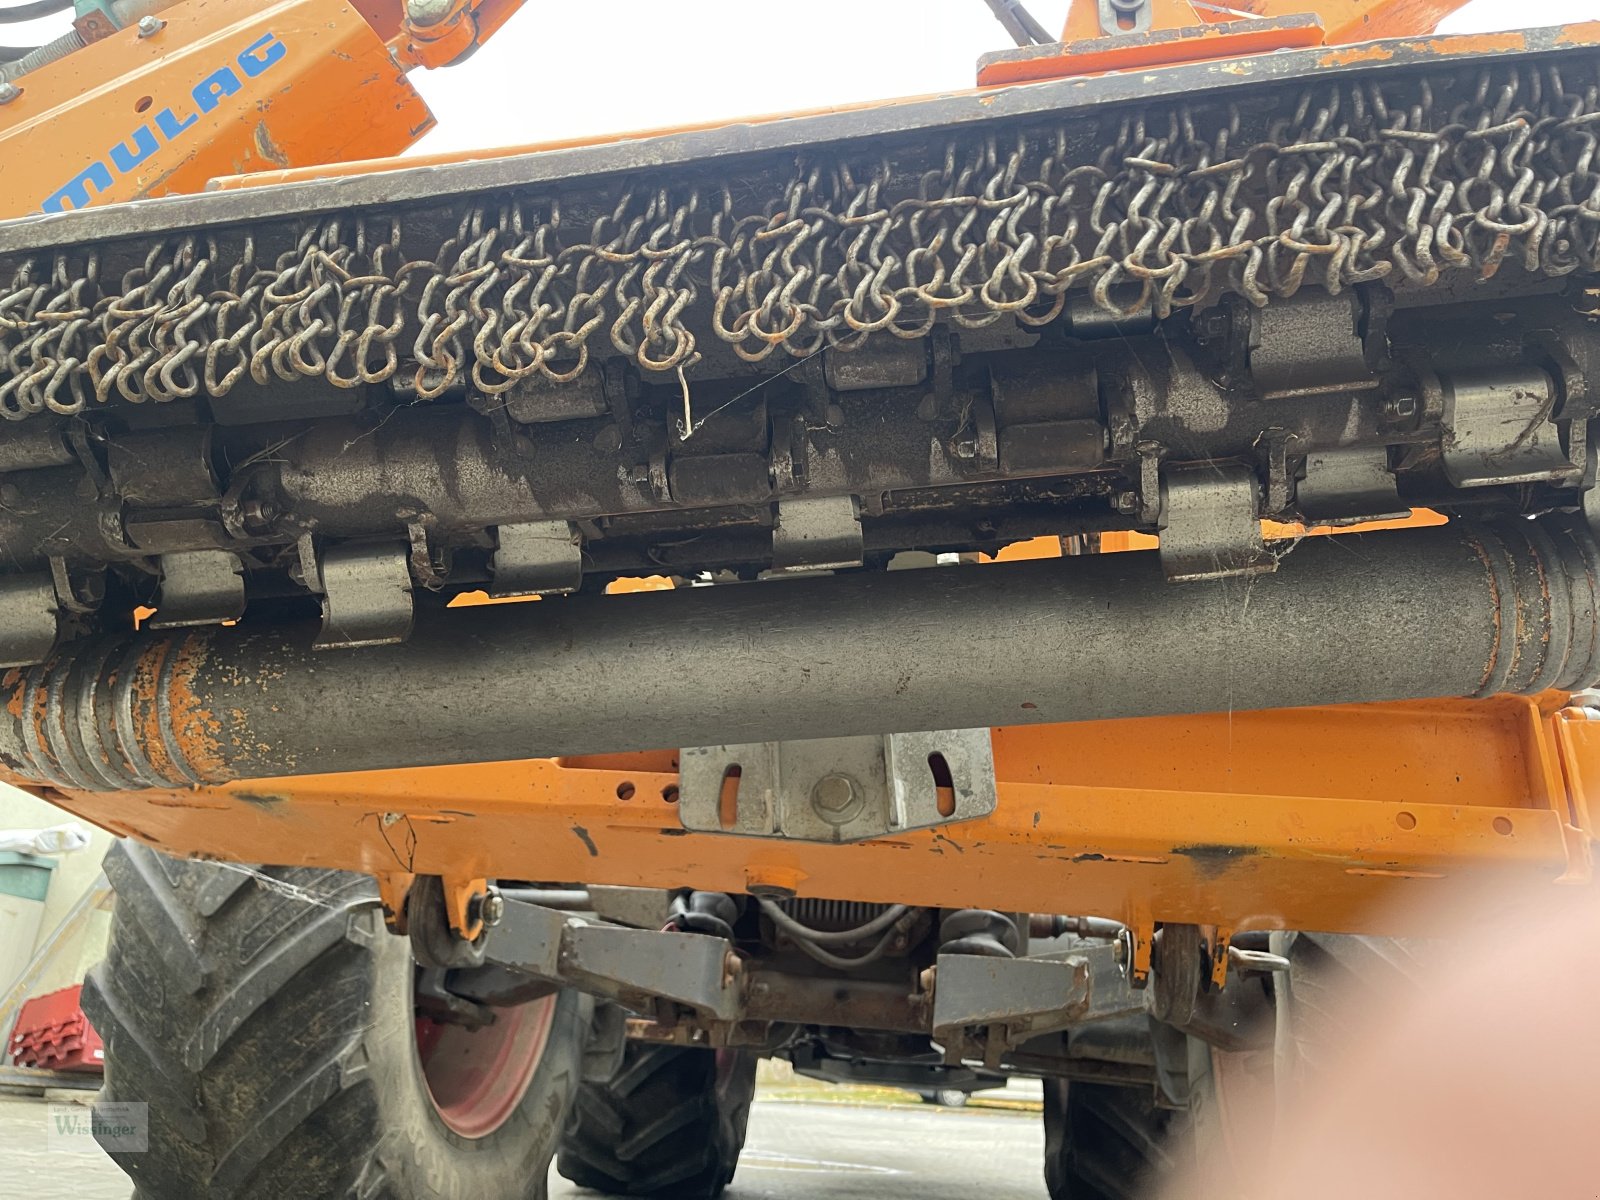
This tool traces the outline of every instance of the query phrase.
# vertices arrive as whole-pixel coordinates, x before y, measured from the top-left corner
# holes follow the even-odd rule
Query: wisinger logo
[[[110,190],[114,179],[132,172],[158,150],[162,142],[170,144],[199,122],[200,116],[216,109],[224,99],[243,90],[243,78],[258,78],[286,56],[286,47],[274,34],[266,34],[237,55],[236,66],[226,65],[208,75],[192,89],[191,96],[195,110],[179,117],[172,108],[164,108],[109,151],[106,158],[95,161],[42,203],[42,211],[51,212],[89,207],[92,187],[97,194]]]

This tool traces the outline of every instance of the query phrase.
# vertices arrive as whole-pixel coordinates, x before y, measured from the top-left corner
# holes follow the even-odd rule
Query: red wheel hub
[[[423,1017],[416,1019],[416,1047],[421,1070],[436,1111],[445,1125],[463,1138],[483,1138],[500,1128],[523,1100],[547,1046],[558,996],[552,995],[517,1007],[495,1009],[496,1020],[476,1030]]]

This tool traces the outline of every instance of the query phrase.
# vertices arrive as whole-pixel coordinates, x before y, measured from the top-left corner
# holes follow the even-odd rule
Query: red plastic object
[[[21,1008],[9,1042],[11,1057],[17,1066],[38,1069],[103,1073],[104,1044],[81,1009],[81,984],[28,1000]]]

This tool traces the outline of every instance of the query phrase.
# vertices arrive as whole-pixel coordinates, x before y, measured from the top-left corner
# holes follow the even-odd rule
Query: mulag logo
[[[114,178],[127,175],[157,152],[163,143],[171,144],[199,122],[200,116],[214,111],[227,98],[243,90],[243,80],[261,76],[286,57],[287,49],[275,35],[268,33],[240,52],[233,65],[224,65],[201,80],[190,92],[194,112],[180,106],[181,117],[172,107],[163,108],[121,142],[113,146],[105,158],[93,162],[79,174],[44,200],[41,210],[51,212],[86,208],[91,202],[91,189],[100,194],[111,189]]]

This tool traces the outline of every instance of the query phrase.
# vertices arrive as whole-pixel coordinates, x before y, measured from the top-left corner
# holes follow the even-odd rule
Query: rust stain
[[[191,769],[202,778],[211,782],[224,782],[232,776],[221,752],[221,721],[209,709],[194,688],[196,676],[205,663],[207,640],[204,635],[190,634],[178,645],[167,691],[169,705],[171,733]]]
[[[18,669],[9,669],[0,679],[0,683],[9,693],[6,706],[8,714],[14,719],[21,720],[23,716],[23,708],[22,691],[23,673]]]
[[[286,168],[292,165],[289,156],[274,141],[265,121],[257,121],[253,137],[255,148],[261,157],[281,168]]]

